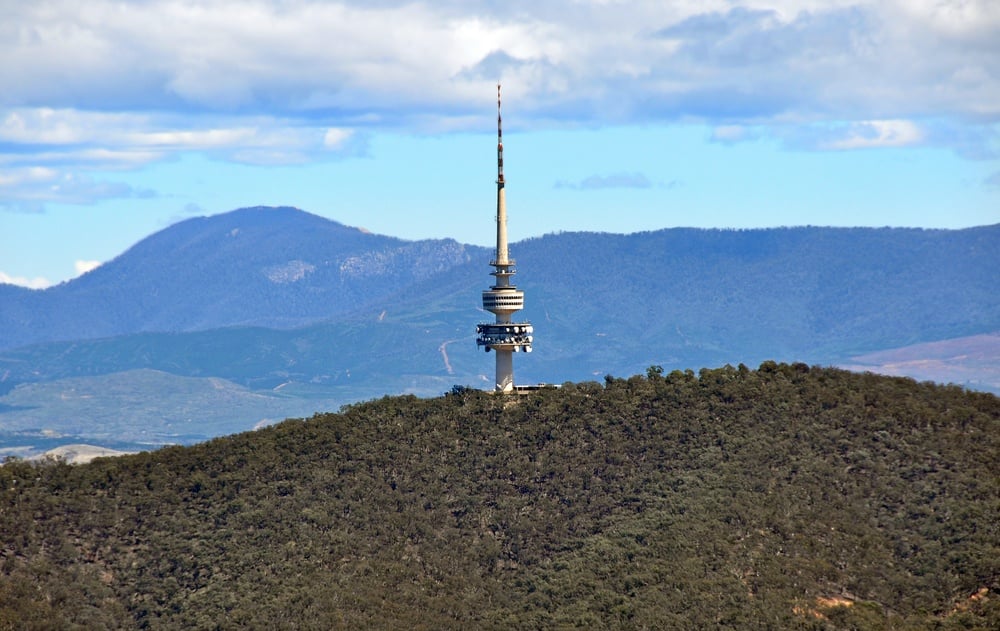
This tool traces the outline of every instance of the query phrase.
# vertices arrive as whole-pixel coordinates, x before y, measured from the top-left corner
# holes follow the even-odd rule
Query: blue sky
[[[466,243],[491,244],[495,196],[495,84],[504,83],[505,168],[512,239],[575,230],[626,232],[681,226],[748,228],[789,225],[963,227],[1000,222],[1000,3],[993,0],[771,1],[583,1],[318,2],[306,0],[177,1],[42,0],[0,3],[0,280],[38,288],[66,280],[119,254],[140,239],[181,219],[255,205],[292,205],[346,224],[405,238],[450,237]]]

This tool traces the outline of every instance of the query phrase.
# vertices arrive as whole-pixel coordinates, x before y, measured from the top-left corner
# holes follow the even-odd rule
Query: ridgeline
[[[386,394],[438,395],[455,383],[493,387],[492,362],[475,343],[475,323],[484,319],[479,300],[492,251],[447,240],[407,241],[368,233],[292,208],[257,207],[182,221],[152,235],[82,277],[41,291],[0,284],[0,455],[30,456],[70,444],[88,444],[127,451],[167,444],[188,444]],[[518,379],[526,383],[592,380],[606,374],[631,375],[657,364],[669,370],[779,360],[869,370],[1000,393],[1000,224],[957,230],[798,227],[745,230],[668,229],[632,234],[559,233],[525,240],[511,246],[519,265],[518,287],[530,297],[521,315],[534,324],[538,345],[530,360],[519,362]]]
[[[8,460],[0,469],[0,629],[101,628],[510,629],[514,628],[809,629],[1000,629],[1000,398],[955,387],[767,361],[757,370],[728,367],[666,374],[652,366],[645,376],[562,385],[513,400],[459,387],[441,398],[389,397],[189,447],[176,447],[78,465]]]

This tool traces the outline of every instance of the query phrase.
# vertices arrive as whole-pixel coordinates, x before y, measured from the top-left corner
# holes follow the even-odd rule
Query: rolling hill
[[[549,629],[891,629],[951,631],[1000,627],[1000,490],[995,466],[1000,448],[1000,399],[992,395],[874,375],[765,361],[756,371],[743,366],[668,373],[651,368],[645,376],[563,384],[516,400],[461,388],[438,398],[388,397],[238,435],[86,464],[7,462],[0,470],[0,629],[86,628]]]

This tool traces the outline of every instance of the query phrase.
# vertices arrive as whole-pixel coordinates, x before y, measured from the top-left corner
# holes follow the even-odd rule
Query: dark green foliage
[[[1000,479],[1000,400],[991,395],[873,375],[766,362],[757,371],[741,367],[667,373],[654,365],[642,376],[565,385],[514,399],[456,386],[446,397],[389,397],[246,434],[78,466],[12,461],[0,468],[0,628],[419,628],[932,629],[987,629],[1000,627]]]

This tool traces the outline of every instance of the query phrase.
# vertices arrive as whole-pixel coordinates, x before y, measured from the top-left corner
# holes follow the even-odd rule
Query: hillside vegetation
[[[9,461],[0,470],[0,629],[137,627],[141,628],[492,629],[527,628],[800,629],[1000,629],[1000,398],[901,379],[766,362],[757,371],[742,367],[666,373],[652,366],[645,376],[564,385],[513,400],[459,387],[439,398],[389,397],[189,447],[176,447],[79,465]]]

